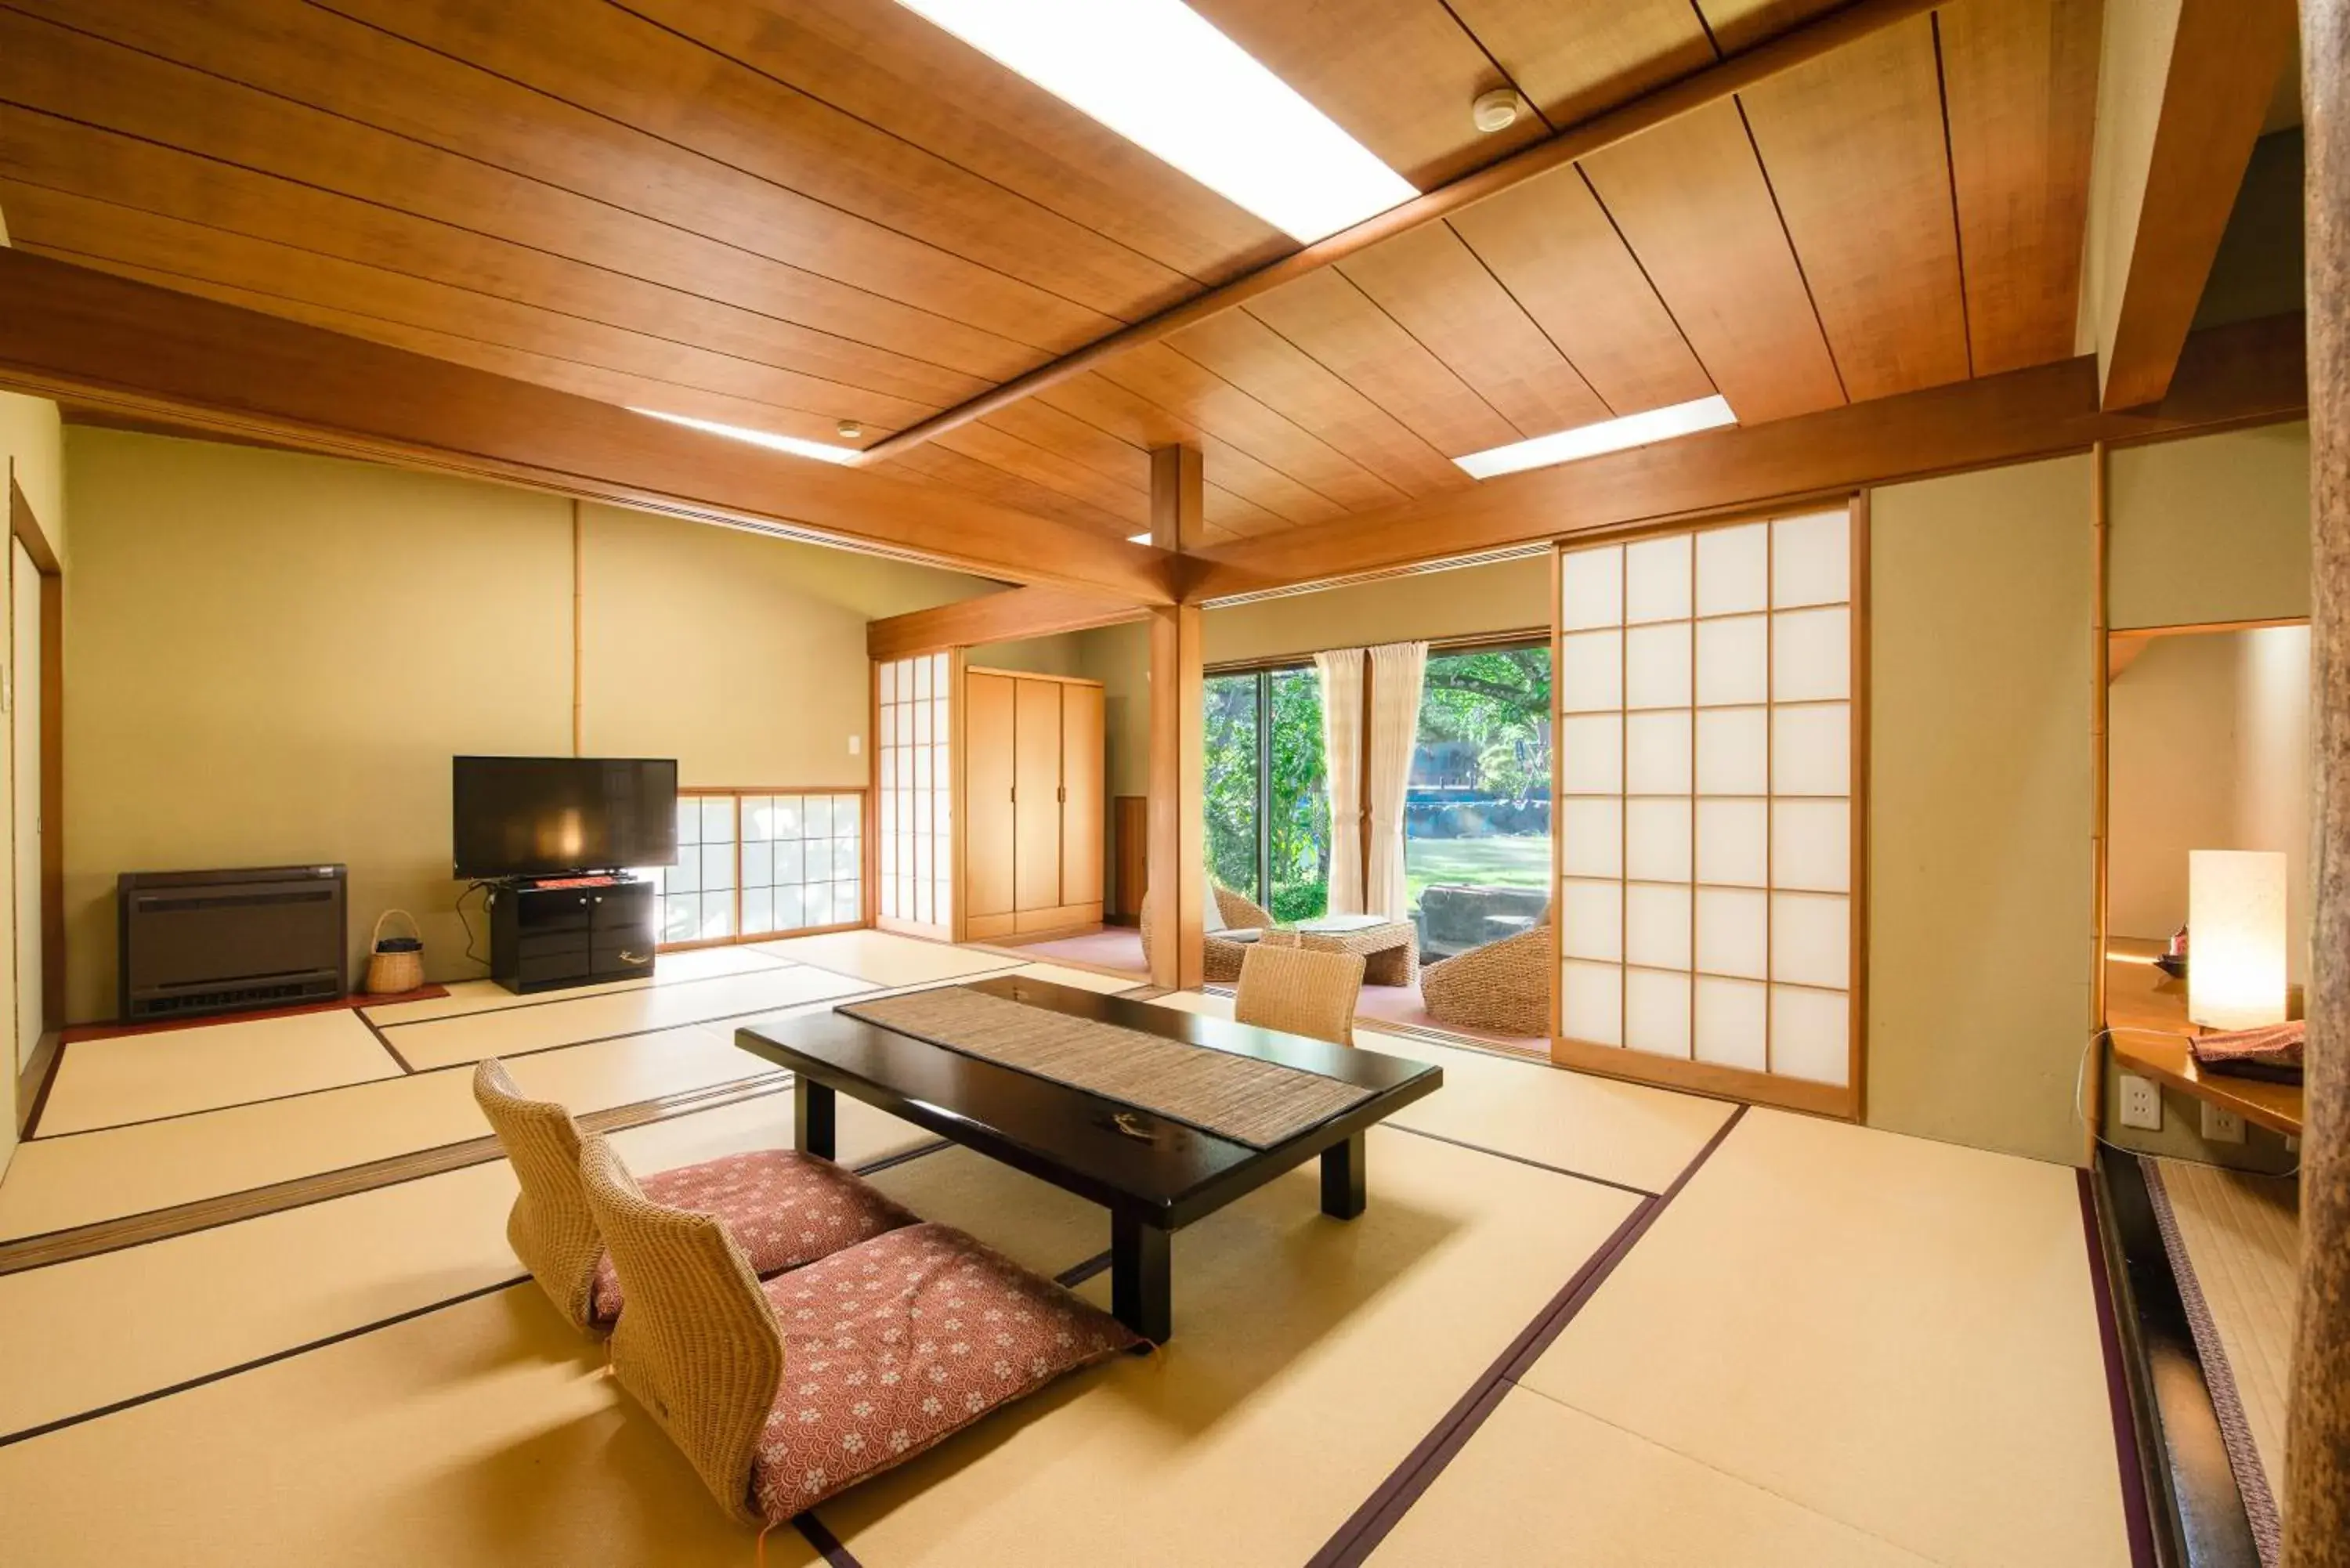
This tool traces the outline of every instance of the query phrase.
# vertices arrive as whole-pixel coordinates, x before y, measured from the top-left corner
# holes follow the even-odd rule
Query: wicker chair
[[[507,1235],[515,1252],[568,1321],[585,1332],[602,1332],[620,1315],[622,1291],[579,1183],[580,1129],[562,1105],[525,1098],[497,1058],[479,1063],[473,1077],[473,1096],[507,1154],[521,1189],[508,1218]],[[916,1222],[916,1217],[834,1163],[786,1149],[763,1149],[688,1166],[647,1179],[655,1197],[666,1202],[712,1213],[717,1222],[739,1229],[757,1272],[766,1275],[792,1269],[883,1231]]]
[[[1233,1013],[1235,1022],[1352,1046],[1352,1021],[1365,972],[1365,960],[1357,954],[1307,950],[1269,933],[1266,940],[1247,950],[1239,975]]]
[[[993,1410],[1074,1369],[1139,1346],[1123,1325],[1056,1285],[1028,1274],[958,1231],[925,1222],[897,1229],[762,1285],[731,1231],[713,1218],[652,1202],[601,1137],[584,1138],[577,1182],[630,1298],[610,1340],[613,1376],[680,1448],[717,1501],[738,1521],[772,1526],[920,1453]],[[991,1354],[969,1355],[983,1321]],[[788,1391],[782,1381],[788,1355],[795,1367]]]
[[[1528,930],[1481,946],[1427,968],[1419,978],[1426,1012],[1439,1023],[1519,1036],[1547,1036],[1550,1031],[1551,971],[1554,961],[1554,937],[1547,910],[1539,924]]]
[[[1245,955],[1253,944],[1222,940],[1214,932],[1203,934],[1204,980],[1207,983],[1231,983],[1238,980]],[[1216,885],[1212,888],[1227,928],[1269,930],[1274,926],[1274,917],[1243,895]],[[1145,898],[1139,930],[1147,966],[1149,961],[1153,939],[1149,901]]]

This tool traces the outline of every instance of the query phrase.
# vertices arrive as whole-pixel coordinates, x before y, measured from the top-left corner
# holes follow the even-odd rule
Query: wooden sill
[[[2108,945],[2106,1022],[2115,1061],[2124,1066],[2277,1132],[2298,1138],[2303,1133],[2303,1086],[2201,1071],[2188,1047],[2187,1037],[2206,1032],[2187,1021],[2185,985],[2153,966],[2159,944],[2115,938]]]

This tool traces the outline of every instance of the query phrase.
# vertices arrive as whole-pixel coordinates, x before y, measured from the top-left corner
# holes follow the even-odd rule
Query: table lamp
[[[2188,1008],[2190,1022],[2214,1030],[2234,1031],[2279,1023],[2287,1017],[2286,912],[2287,861],[2282,852],[2194,850],[2189,851]]]

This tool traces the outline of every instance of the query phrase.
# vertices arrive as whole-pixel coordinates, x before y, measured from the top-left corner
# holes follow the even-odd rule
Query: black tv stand
[[[540,877],[508,878],[490,885],[492,977],[511,991],[524,992],[650,976],[655,969],[656,901],[654,883],[622,873],[581,871]]]

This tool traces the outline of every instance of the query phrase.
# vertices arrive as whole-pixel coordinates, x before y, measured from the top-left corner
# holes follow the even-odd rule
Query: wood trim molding
[[[1152,549],[972,497],[710,436],[589,399],[36,255],[0,247],[0,387],[125,414],[313,452],[524,484],[562,494],[736,525],[1021,582],[1050,582],[1137,604],[1170,602],[1170,563]]]
[[[1667,1086],[1720,1097],[1782,1107],[1846,1120],[1859,1119],[1859,1089],[1686,1059],[1654,1055],[1620,1047],[1597,1045],[1555,1034],[1551,1042],[1550,1059],[1556,1065],[1631,1082]]]
[[[66,829],[63,741],[65,711],[62,562],[54,543],[16,481],[12,457],[8,472],[9,525],[12,537],[23,545],[40,576],[38,607],[41,667],[38,751],[42,833],[39,898],[42,929],[43,1025],[46,1035],[64,1028],[68,979],[64,876]]]
[[[2095,359],[2090,356],[1747,428],[1731,428],[1502,478],[1405,506],[1297,529],[1184,558],[1185,601],[1204,603],[1633,524],[1668,525],[1847,493],[1860,488],[2087,451],[2098,441],[2127,445],[2306,416],[2304,317],[2294,313],[2191,334],[2170,390],[2158,403],[2118,411],[2100,409]]]
[[[863,462],[885,460],[1078,375],[1129,349],[1149,344],[1409,232],[1445,218],[1508,189],[1711,105],[1882,29],[1927,12],[1944,0],[1853,0],[1830,13],[1575,125],[1414,199],[1113,333],[878,442],[864,452]]]
[[[1045,586],[1016,588],[871,621],[868,627],[868,657],[883,661],[960,647],[966,648],[1003,640],[1055,635],[1139,619],[1145,613],[1139,607],[1120,600]]]
[[[2100,171],[2092,189],[2106,199],[2092,219],[2091,240],[2106,298],[2096,300],[2101,403],[2106,410],[2134,407],[2161,399],[2170,385],[2280,76],[2291,58],[2297,11],[2293,0],[2142,0],[2107,10],[2097,145]],[[2155,125],[2142,142],[2132,135],[2131,99],[2157,98]],[[2120,36],[2131,29],[2159,29],[2166,15],[2176,22],[2166,48],[2150,37],[2138,48],[2122,44]],[[2132,81],[2126,68],[2143,58],[2157,79]]]

